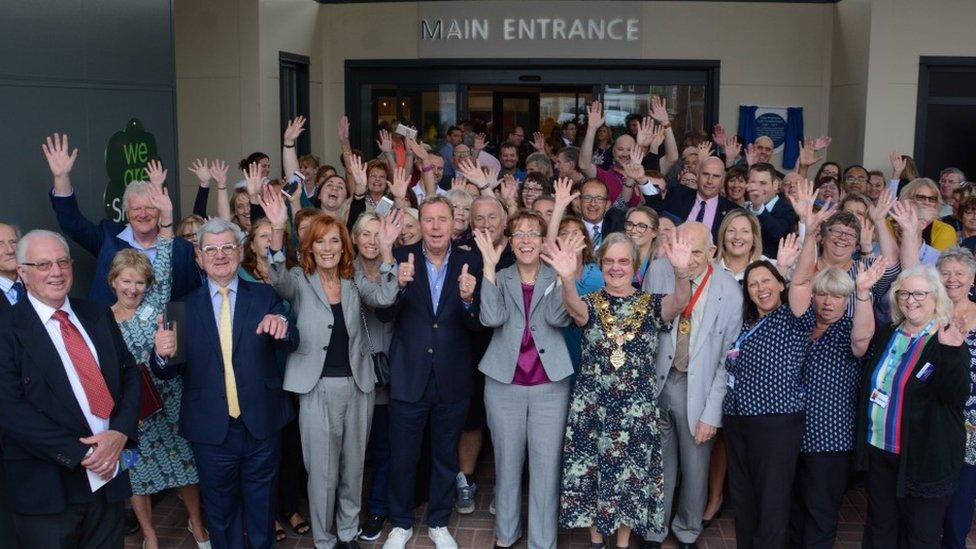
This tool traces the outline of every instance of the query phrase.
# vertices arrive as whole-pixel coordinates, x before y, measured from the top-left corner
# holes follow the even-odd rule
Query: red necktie
[[[59,322],[63,341],[69,356],[78,375],[87,398],[92,413],[99,418],[108,419],[114,407],[114,401],[108,389],[96,360],[79,330],[71,321],[65,311],[59,310],[54,313],[53,318]]]

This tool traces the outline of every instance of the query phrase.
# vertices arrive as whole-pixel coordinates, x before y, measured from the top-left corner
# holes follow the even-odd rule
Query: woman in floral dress
[[[158,549],[158,541],[152,520],[151,495],[170,488],[179,487],[190,518],[190,527],[200,548],[210,547],[200,510],[197,472],[189,443],[177,434],[182,390],[181,380],[162,381],[149,372],[163,401],[163,409],[139,423],[138,444],[139,460],[129,470],[133,493],[132,505],[144,536],[144,548]],[[173,240],[172,219],[172,205],[167,195],[150,186],[149,191],[153,206],[159,210],[160,233],[156,243],[154,264],[144,254],[132,249],[121,250],[114,259],[108,277],[109,284],[117,298],[112,310],[127,346],[137,363],[146,365],[152,356],[158,315],[162,314],[170,297]]]
[[[606,238],[599,250],[598,259],[605,283],[605,289],[580,298],[575,285],[576,255],[581,248],[580,238],[560,238],[554,244],[548,243],[544,258],[559,275],[565,305],[573,320],[583,331],[581,368],[572,393],[564,443],[561,492],[560,525],[567,528],[589,527],[593,547],[603,547],[603,536],[616,532],[616,547],[628,547],[631,531],[644,538],[649,533],[663,531],[663,483],[661,414],[655,394],[654,359],[659,331],[669,329],[669,322],[678,315],[690,297],[690,285],[686,270],[692,249],[686,240],[676,238],[672,244],[665,244],[667,257],[675,265],[675,292],[669,296],[645,294],[631,285],[639,256],[634,243],[623,233],[613,233]]]

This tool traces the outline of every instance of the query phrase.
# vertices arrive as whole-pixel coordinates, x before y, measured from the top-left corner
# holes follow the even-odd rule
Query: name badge
[[[741,351],[739,348],[733,348],[728,350],[726,355],[726,359],[732,361],[733,361],[740,357]]]
[[[874,389],[870,396],[870,402],[875,404],[882,408],[886,408],[889,398],[887,394],[882,391],[878,389]]]
[[[916,378],[922,381],[926,381],[930,377],[934,370],[934,366],[932,364],[927,362],[916,374]]]
[[[727,373],[727,388],[729,389],[733,389],[735,384],[735,375],[731,373]]]

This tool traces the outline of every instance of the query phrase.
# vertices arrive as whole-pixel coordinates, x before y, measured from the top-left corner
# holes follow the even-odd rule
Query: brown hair
[[[312,274],[316,268],[313,252],[313,246],[316,240],[327,234],[333,227],[337,229],[341,242],[342,251],[337,270],[337,274],[341,278],[351,279],[354,273],[354,267],[353,263],[354,253],[350,236],[345,224],[331,216],[323,214],[313,219],[304,239],[300,242],[299,253],[299,263],[306,274]]]
[[[251,227],[243,241],[242,245],[243,251],[243,257],[240,265],[246,271],[257,277],[257,267],[259,260],[258,256],[252,249],[252,244],[257,233],[263,226],[271,227],[271,222],[266,218],[261,218],[256,221],[251,223]],[[289,234],[286,232],[283,238],[283,252],[286,258],[286,268],[291,268],[295,264],[291,251],[291,242]]]
[[[561,232],[565,225],[572,224],[578,227],[582,233],[585,245],[584,249],[580,253],[583,264],[595,262],[592,241],[590,238],[589,233],[584,223],[579,217],[566,215],[559,223],[559,232]]]
[[[506,236],[511,237],[520,221],[531,221],[537,223],[542,237],[545,238],[547,235],[547,223],[540,213],[533,211],[521,209],[509,218],[506,229]]]

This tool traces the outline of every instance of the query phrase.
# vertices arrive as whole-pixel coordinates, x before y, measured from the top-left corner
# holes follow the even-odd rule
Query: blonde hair
[[[811,288],[812,293],[816,294],[837,296],[847,298],[855,292],[855,283],[847,271],[836,267],[828,267],[818,272],[812,279]]]
[[[725,216],[720,224],[718,234],[718,242],[715,243],[716,247],[716,260],[723,260],[725,253],[725,234],[734,219],[745,217],[749,223],[753,234],[753,244],[749,256],[749,263],[758,260],[763,254],[761,227],[757,217],[744,209],[738,208],[731,211]]]
[[[926,187],[934,191],[938,204],[942,204],[942,199],[939,185],[929,178],[918,178],[914,179],[903,187],[898,196],[899,200],[906,200],[913,199],[921,188]]]
[[[145,255],[131,248],[128,248],[118,251],[111,264],[107,278],[110,288],[114,281],[121,273],[125,268],[132,268],[145,278],[145,282],[147,287],[154,283],[154,273],[152,264]]]
[[[906,280],[910,278],[921,278],[927,281],[932,289],[932,295],[936,301],[935,318],[939,326],[946,326],[950,323],[952,315],[952,303],[948,297],[940,276],[933,266],[920,264],[902,271],[893,284],[889,293],[889,300],[892,305],[891,310],[892,324],[898,325],[906,318],[900,308],[896,295],[902,288]]]

